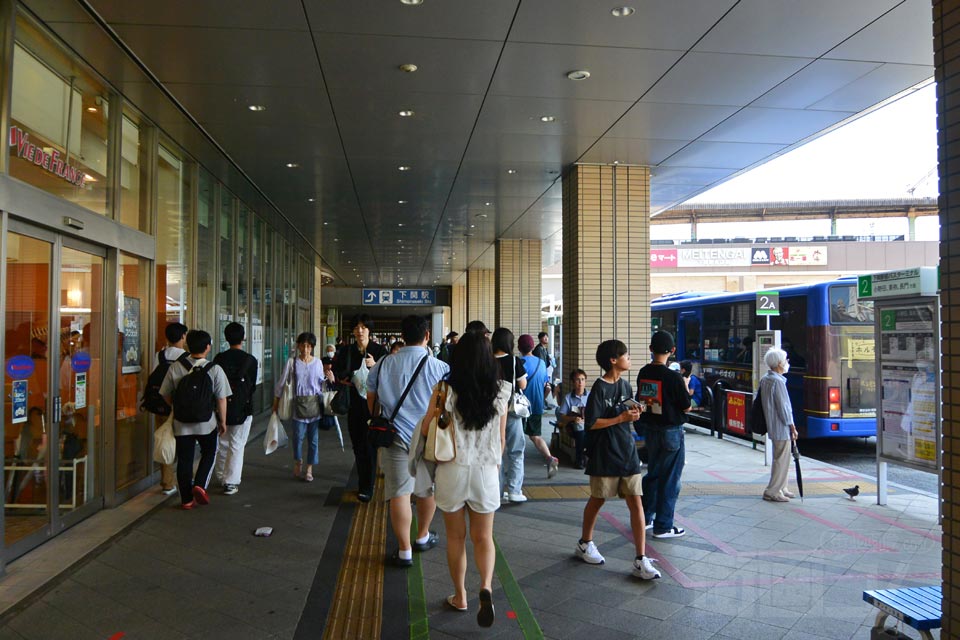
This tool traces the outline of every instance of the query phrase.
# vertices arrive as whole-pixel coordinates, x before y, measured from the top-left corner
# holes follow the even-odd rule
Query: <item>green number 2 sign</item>
[[[897,316],[895,310],[883,310],[881,313],[881,330],[888,331],[896,330],[897,326]]]

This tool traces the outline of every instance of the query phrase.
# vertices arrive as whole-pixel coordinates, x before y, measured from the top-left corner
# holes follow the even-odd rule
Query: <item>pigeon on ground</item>
[[[855,500],[855,496],[859,495],[860,491],[859,485],[855,485],[854,487],[850,488],[844,488],[843,490],[848,496],[851,500]]]

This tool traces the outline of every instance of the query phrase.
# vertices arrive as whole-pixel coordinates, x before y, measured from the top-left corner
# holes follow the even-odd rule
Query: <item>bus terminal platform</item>
[[[120,507],[101,512],[8,566],[0,585],[0,639],[140,639],[473,638],[705,639],[868,638],[877,610],[861,599],[864,590],[941,584],[941,534],[936,497],[893,485],[887,506],[877,506],[874,481],[817,460],[802,460],[805,498],[777,504],[760,500],[769,472],[761,450],[690,427],[686,434],[686,464],[677,514],[686,536],[667,540],[648,539],[647,548],[664,577],[648,583],[630,576],[633,554],[627,506],[620,500],[606,502],[594,538],[607,564],[587,565],[574,556],[588,479],[565,463],[552,481],[531,444],[526,454],[526,503],[504,505],[496,515],[497,568],[494,583],[495,624],[489,630],[477,626],[476,573],[470,556],[467,583],[472,596],[469,613],[455,613],[442,605],[452,588],[447,570],[442,516],[438,513],[432,528],[441,534],[438,548],[414,555],[413,569],[398,569],[385,561],[395,547],[384,502],[358,503],[350,448],[341,451],[334,432],[321,433],[321,461],[310,484],[293,478],[289,448],[264,456],[261,423],[250,438],[240,493],[226,497],[212,486],[210,505],[187,512],[154,489]],[[253,530],[264,525],[275,528],[272,537],[253,537]],[[862,492],[850,501],[841,489],[857,484]]]

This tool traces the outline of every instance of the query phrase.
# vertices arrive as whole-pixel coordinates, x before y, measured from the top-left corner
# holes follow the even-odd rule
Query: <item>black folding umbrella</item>
[[[792,441],[792,454],[795,462],[796,480],[798,488],[798,492],[802,502],[803,501],[804,493],[803,489],[802,476],[800,462],[800,456],[796,441]]]

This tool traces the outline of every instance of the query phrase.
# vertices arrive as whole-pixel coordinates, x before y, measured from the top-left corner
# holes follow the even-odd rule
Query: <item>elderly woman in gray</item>
[[[791,443],[797,439],[797,431],[794,424],[792,407],[787,390],[785,375],[790,368],[786,352],[780,349],[770,349],[763,359],[769,370],[759,383],[763,410],[768,429],[768,435],[773,444],[773,461],[770,481],[763,493],[763,500],[778,502],[787,502],[795,495],[787,489],[787,482],[791,452]]]

